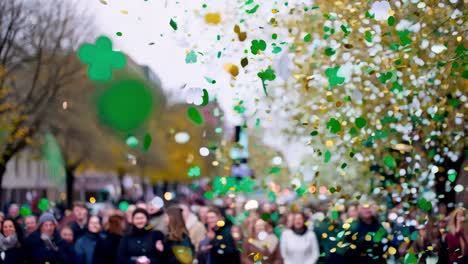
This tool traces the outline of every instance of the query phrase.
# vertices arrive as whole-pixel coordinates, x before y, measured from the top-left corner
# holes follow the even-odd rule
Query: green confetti
[[[388,155],[384,157],[384,163],[387,167],[391,168],[395,168],[397,165],[396,161],[395,160],[392,156]]]
[[[212,200],[214,197],[214,192],[212,191],[208,191],[204,193],[204,198],[208,200]]]
[[[415,264],[419,263],[418,258],[419,257],[416,257],[414,253],[410,252],[406,254],[404,258],[404,264]]]
[[[190,177],[199,177],[201,175],[201,171],[199,166],[193,166],[195,167],[190,167],[188,173],[186,174]]]
[[[311,34],[307,34],[305,35],[303,40],[305,41],[303,42],[310,42],[311,40]]]
[[[351,33],[348,29],[348,26],[342,25],[340,26],[341,30],[345,33],[345,36],[347,36]]]
[[[386,234],[386,231],[382,226],[376,233],[373,239],[374,243],[380,243]]]
[[[173,30],[177,30],[178,28],[177,23],[172,19],[170,19],[170,23],[169,23]]]
[[[187,64],[196,63],[197,61],[197,57],[196,53],[192,50],[186,55],[185,61]]]
[[[341,168],[342,169],[346,168],[347,167],[347,163],[342,163]]]
[[[110,127],[123,132],[127,132],[135,129],[141,126],[150,116],[154,108],[153,104],[154,100],[152,91],[144,83],[139,80],[116,80],[106,84],[106,90],[97,98],[97,111],[101,121]]]
[[[209,95],[207,90],[205,89],[203,89],[203,93],[202,100],[203,100],[201,105],[199,106],[204,106],[208,105],[209,101]]]
[[[455,181],[457,177],[457,172],[454,170],[449,170],[448,173],[448,178],[450,182],[455,182]]]
[[[32,212],[29,206],[30,205],[23,205],[20,209],[20,213],[21,217],[24,217],[22,218],[32,215]]]
[[[372,42],[372,35],[371,31],[365,31],[365,40],[368,42]]]
[[[123,201],[119,203],[118,207],[121,211],[126,212],[129,206],[129,203],[127,201]]]
[[[276,40],[278,37],[279,36],[275,33],[273,33],[271,37],[272,39]]]
[[[339,216],[339,212],[337,210],[333,210],[331,216],[332,219],[334,220],[338,220]],[[331,190],[331,189],[335,189],[332,187],[330,189],[331,194],[332,193],[334,193],[336,190],[333,190],[333,192]]]
[[[424,198],[420,198],[417,203],[418,207],[419,208],[427,212],[431,211],[432,207],[432,203],[429,201],[428,201]]]
[[[267,46],[266,42],[263,40],[252,40],[250,49],[252,53],[252,54],[256,55],[260,52],[258,51],[265,51]]]
[[[337,66],[333,68],[328,68],[325,72],[325,74],[327,77],[329,81],[329,89],[333,88],[335,86],[343,84],[345,80],[345,78],[337,75],[338,72],[340,67],[338,66]]]
[[[314,136],[318,135],[318,131],[313,131],[309,134],[312,136]]]
[[[277,54],[281,52],[282,51],[281,47],[277,46],[275,46],[272,51],[272,53]]]
[[[116,32],[116,35],[120,37],[121,36],[123,35],[122,32]]]
[[[248,64],[248,59],[246,58],[242,58],[241,61],[241,65],[244,69]]]
[[[204,77],[207,82],[211,84],[216,84],[216,80],[212,79],[209,77],[206,76]]]
[[[394,26],[395,24],[395,17],[391,16],[389,16],[387,20],[389,26]]]
[[[336,52],[333,48],[329,47],[325,49],[325,55],[328,56],[333,56]]]
[[[351,127],[349,132],[351,136],[355,137],[356,136],[358,135],[358,131],[355,127]]]
[[[126,140],[126,144],[131,147],[137,147],[139,143],[138,139],[134,136],[129,136]]]
[[[332,156],[330,151],[326,151],[324,157],[324,162],[327,163],[330,161],[331,157]]]
[[[203,124],[204,120],[203,116],[202,115],[197,108],[193,107],[189,107],[187,111],[187,114],[190,120],[196,124],[199,125]]]
[[[257,4],[256,6],[251,9],[247,10],[246,9],[246,13],[251,14],[255,13],[258,9],[260,5]]]
[[[333,118],[332,118],[327,122],[326,127],[331,133],[335,133],[335,134],[340,132],[342,128],[341,125],[341,124],[337,119]]]
[[[271,81],[275,80],[276,76],[274,70],[273,70],[270,68],[269,68],[264,71],[259,72],[257,75],[262,81],[262,85],[264,90],[265,95],[268,96],[268,93],[266,87],[266,81]]]
[[[408,30],[404,30],[402,31],[398,31],[398,33],[400,40],[402,46],[404,46],[408,45],[412,43],[412,41],[409,35],[410,35],[410,31]]]
[[[144,138],[144,139],[143,143],[144,141],[143,147],[144,151],[148,151],[150,147],[152,142],[152,138],[150,134],[148,133],[147,132]]]
[[[361,129],[366,126],[367,122],[366,119],[362,118],[363,117],[358,117],[357,119],[356,117],[355,123],[358,128]]]
[[[43,212],[48,211],[49,209],[49,202],[47,198],[41,198],[38,203],[38,209],[39,209]]]
[[[329,192],[333,194],[334,193],[336,192],[336,188],[334,187],[330,187],[329,190]],[[337,211],[333,211],[332,213],[333,215],[333,212],[339,213]]]
[[[279,167],[272,167],[270,171],[269,170],[269,174],[276,174],[281,172],[281,168]]]
[[[123,69],[126,65],[126,58],[124,54],[120,52],[112,50],[112,44],[111,40],[107,37],[102,36],[97,39],[95,45],[87,43],[80,46],[78,50],[78,56],[81,62],[89,65],[88,70],[88,75],[91,80],[98,81],[109,81],[112,77],[112,69]]]
[[[365,17],[368,18],[372,19],[375,18],[375,14],[371,14],[368,10],[365,14]]]

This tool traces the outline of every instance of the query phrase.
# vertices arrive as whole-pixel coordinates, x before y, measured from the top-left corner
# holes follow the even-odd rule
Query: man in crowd
[[[17,223],[19,224],[23,224],[23,220],[20,215],[20,209],[18,205],[14,203],[10,205],[8,209],[8,217],[12,219]]]
[[[37,226],[37,218],[35,215],[31,215],[26,217],[25,217],[24,221],[25,227],[25,237],[29,236],[30,234],[36,230]]]
[[[73,231],[74,236],[74,240],[75,242],[82,236],[86,233],[87,228],[88,214],[88,210],[85,204],[80,202],[76,202],[73,206],[73,215],[75,220],[71,222],[70,226]]]

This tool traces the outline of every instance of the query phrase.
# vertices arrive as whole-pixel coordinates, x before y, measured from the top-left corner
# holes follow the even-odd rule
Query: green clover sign
[[[190,177],[198,177],[202,174],[201,173],[200,167],[196,166],[190,168],[187,175]]]
[[[124,54],[120,52],[112,50],[112,43],[110,39],[104,36],[100,36],[96,41],[95,45],[87,43],[81,45],[78,51],[78,56],[80,60],[84,63],[89,65],[88,74],[90,79],[96,81],[107,81],[111,79],[113,69],[123,69],[126,64],[126,58]]]

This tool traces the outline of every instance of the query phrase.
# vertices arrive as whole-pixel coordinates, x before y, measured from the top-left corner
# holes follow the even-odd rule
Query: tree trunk
[[[75,174],[76,166],[66,166],[65,170],[66,172],[66,204],[68,209],[72,209],[74,200],[74,190]]]

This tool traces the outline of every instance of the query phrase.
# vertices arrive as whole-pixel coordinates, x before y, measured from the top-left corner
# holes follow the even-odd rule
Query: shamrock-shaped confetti
[[[195,51],[192,50],[188,53],[187,54],[185,60],[186,63],[188,64],[192,63],[196,63],[197,61],[197,53],[196,55]]]
[[[339,133],[341,130],[341,124],[337,119],[333,118],[332,118],[327,122],[326,127],[332,133]]]
[[[329,89],[333,88],[335,86],[343,84],[346,78],[338,76],[338,74],[337,74],[340,68],[341,67],[337,66],[333,68],[328,68],[325,72],[325,74],[327,77],[329,81]]]
[[[250,49],[252,53],[252,54],[256,55],[259,54],[259,51],[265,51],[267,46],[265,41],[263,40],[252,40]]]
[[[49,200],[46,198],[42,198],[40,199],[39,200],[38,205],[38,209],[39,209],[43,212],[49,210]]]
[[[113,69],[123,69],[126,64],[126,58],[123,53],[112,50],[112,43],[110,39],[106,37],[102,36],[96,40],[96,45],[86,43],[86,44],[81,45],[78,51],[78,56],[80,60],[84,63],[89,65],[88,70],[88,75],[91,80],[98,81],[107,81],[111,79]]]
[[[271,81],[275,80],[276,76],[274,70],[273,70],[270,68],[269,68],[264,71],[259,72],[257,75],[262,81],[262,85],[264,90],[265,95],[268,96],[268,93],[266,87],[266,81]]]
[[[201,175],[201,171],[199,166],[195,166],[190,168],[187,174],[190,177],[199,177]]]

